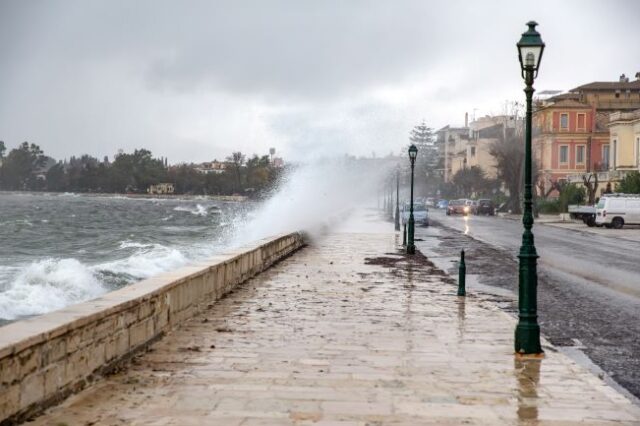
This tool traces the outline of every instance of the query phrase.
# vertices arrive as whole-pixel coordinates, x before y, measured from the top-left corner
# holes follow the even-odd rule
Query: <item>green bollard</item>
[[[465,290],[466,282],[466,268],[464,256],[465,256],[464,250],[461,251],[461,256],[459,264],[459,283],[457,295],[460,296],[465,296],[466,294],[466,288]]]
[[[404,226],[403,237],[403,241],[402,245],[405,246],[407,245],[407,226],[406,221],[403,226]]]

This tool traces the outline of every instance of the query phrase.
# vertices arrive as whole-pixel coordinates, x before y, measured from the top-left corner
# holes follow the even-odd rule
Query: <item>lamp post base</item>
[[[515,333],[515,349],[517,354],[539,354],[543,353],[540,343],[540,328],[538,324],[518,323]]]
[[[415,226],[414,221],[413,214],[412,211],[408,220],[408,234],[407,251],[406,249],[407,254],[415,254],[416,248],[415,249],[414,238],[414,232]]]

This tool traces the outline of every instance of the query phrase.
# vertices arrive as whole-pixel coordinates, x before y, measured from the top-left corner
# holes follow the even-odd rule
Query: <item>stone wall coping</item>
[[[275,236],[264,238],[212,257],[206,261],[199,262],[137,282],[117,290],[105,294],[97,298],[70,306],[53,312],[11,323],[0,328],[0,359],[56,337],[75,329],[122,311],[125,311],[132,306],[181,284],[191,278],[213,270],[220,265],[234,262],[249,250],[254,250],[264,245],[287,237],[294,234],[280,234]]]

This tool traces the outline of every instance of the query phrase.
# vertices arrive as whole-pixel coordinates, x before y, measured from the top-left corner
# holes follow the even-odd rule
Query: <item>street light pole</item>
[[[413,212],[413,205],[414,183],[414,169],[416,156],[418,151],[416,146],[412,144],[409,148],[409,154],[411,165],[411,174],[410,197],[410,213],[408,221],[408,235],[407,250],[407,254],[415,254],[414,233],[414,228],[415,226]]]
[[[535,29],[537,23],[532,21],[527,23],[528,29],[517,44],[522,75],[525,81],[526,107],[525,132],[525,163],[524,204],[523,221],[524,229],[519,256],[519,320],[515,332],[515,353],[520,354],[542,354],[542,350],[540,342],[540,329],[537,319],[537,256],[532,229],[534,220],[532,210],[532,150],[531,146],[532,130],[532,98],[534,90],[533,83],[538,71],[541,57],[545,46],[539,34]]]
[[[395,229],[396,231],[400,231],[400,227],[399,206],[399,169],[396,169],[396,198],[395,219]]]
[[[393,183],[393,179],[391,175],[389,178],[390,194],[389,207],[388,212],[388,216],[389,220],[393,221],[393,208],[394,204],[393,199],[394,192]]]

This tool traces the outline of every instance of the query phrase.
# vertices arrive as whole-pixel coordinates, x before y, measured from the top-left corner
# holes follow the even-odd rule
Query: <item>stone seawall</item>
[[[38,317],[16,322],[0,328],[0,425],[11,424],[26,419],[45,408],[65,398],[158,338],[173,327],[196,314],[201,308],[223,296],[235,287],[301,247],[305,242],[300,234],[295,233],[262,240],[232,252],[217,256],[209,260],[151,278],[107,294],[99,298]]]

